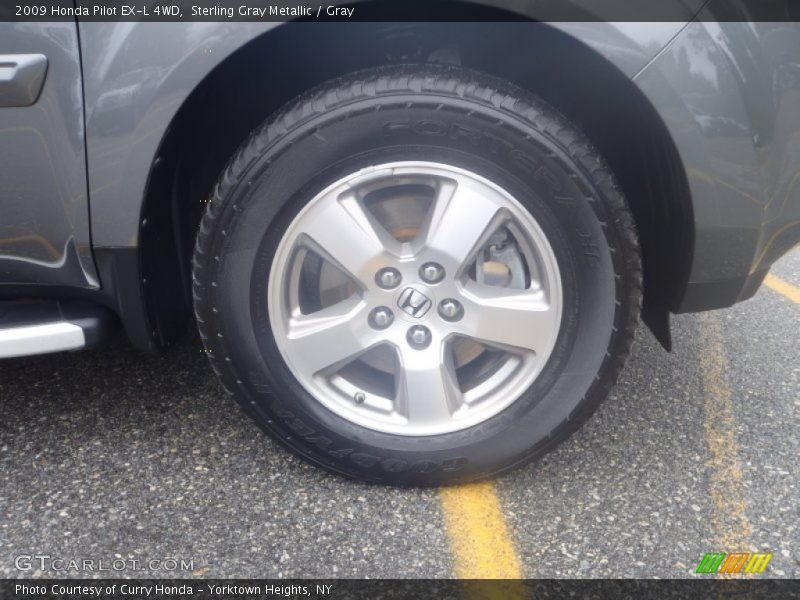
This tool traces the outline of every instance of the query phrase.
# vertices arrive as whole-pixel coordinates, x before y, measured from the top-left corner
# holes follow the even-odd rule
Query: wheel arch
[[[173,340],[191,313],[189,265],[195,230],[211,186],[229,157],[255,126],[280,105],[320,82],[357,69],[396,62],[452,62],[506,78],[546,99],[582,127],[610,164],[630,202],[641,237],[645,270],[645,317],[664,344],[668,345],[667,311],[684,280],[691,249],[691,200],[679,156],[658,114],[630,79],[677,32],[663,29],[638,39],[608,23],[550,25],[517,22],[503,23],[415,24],[294,24],[290,27],[240,23],[235,27],[208,24],[206,43],[195,42],[182,61],[158,76],[158,85],[139,93],[132,131],[116,133],[102,122],[103,105],[103,78],[112,68],[98,64],[87,75],[93,81],[93,105],[87,107],[93,230],[96,247],[137,249],[142,317],[125,324],[136,344],[152,350]],[[105,161],[109,148],[113,156],[123,155],[121,173],[104,193]],[[559,56],[558,61],[536,59],[546,50],[545,56]],[[534,36],[525,27],[538,27]]]

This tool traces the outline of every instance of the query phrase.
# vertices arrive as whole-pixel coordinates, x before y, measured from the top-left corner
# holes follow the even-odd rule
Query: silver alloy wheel
[[[484,422],[513,403],[536,379],[551,353],[560,328],[562,309],[561,278],[552,248],[533,216],[503,189],[475,173],[444,164],[424,162],[396,162],[366,168],[345,177],[318,193],[296,216],[282,238],[273,259],[268,290],[269,318],[278,348],[295,377],[316,400],[346,420],[377,431],[406,436],[436,435],[459,430]]]

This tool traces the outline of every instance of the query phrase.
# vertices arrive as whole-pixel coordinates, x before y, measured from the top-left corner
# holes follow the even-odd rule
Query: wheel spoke
[[[393,435],[412,437],[444,434],[479,425],[510,406],[536,377],[551,353],[559,332],[563,292],[558,266],[546,236],[531,213],[504,190],[483,177],[456,166],[424,161],[401,161],[369,166],[343,177],[310,200],[288,228],[276,251],[269,277],[269,316],[276,344],[297,382],[327,409],[355,425]],[[302,314],[308,307],[345,298],[312,314]]]
[[[348,195],[331,202],[313,219],[307,219],[302,230],[304,244],[356,280],[366,284],[377,270],[388,263],[385,248],[387,234],[379,229],[354,196]]]
[[[443,184],[431,210],[427,225],[425,246],[430,253],[431,259],[450,264],[450,268],[456,267],[461,268],[465,267],[476,252],[507,217],[504,210],[480,188],[470,181],[462,180],[457,183],[449,181]]]
[[[286,340],[287,347],[295,361],[295,366],[305,375],[310,377],[324,370],[333,370],[350,362],[380,340],[368,326],[365,306],[360,299],[355,295],[348,299],[309,315],[293,316],[290,320]]]
[[[459,325],[463,334],[488,344],[533,351],[539,354],[546,350],[543,346],[549,343],[558,332],[557,312],[547,301],[545,295],[541,290],[521,290],[481,285],[471,281],[465,285],[463,297],[466,313],[470,316]]]
[[[425,350],[401,349],[400,354],[401,367],[398,372],[396,407],[397,411],[408,419],[415,426],[434,423],[449,419],[463,405],[463,396],[456,381],[452,358],[447,347],[443,348],[445,356],[440,351],[441,345],[435,343]]]

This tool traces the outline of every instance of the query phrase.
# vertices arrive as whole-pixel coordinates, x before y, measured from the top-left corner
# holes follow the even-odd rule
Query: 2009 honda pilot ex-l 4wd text
[[[800,27],[790,22],[752,22],[746,2],[711,0],[669,22],[530,22],[517,13],[513,22],[413,23],[5,22],[0,32],[0,357],[77,349],[101,341],[116,321],[142,351],[158,352],[195,321],[212,366],[226,389],[263,428],[305,459],[337,473],[376,482],[425,485],[466,481],[502,472],[544,453],[577,428],[608,394],[627,356],[640,315],[665,347],[670,347],[669,314],[726,307],[753,295],[773,262],[800,240]],[[464,3],[462,17],[481,3]]]

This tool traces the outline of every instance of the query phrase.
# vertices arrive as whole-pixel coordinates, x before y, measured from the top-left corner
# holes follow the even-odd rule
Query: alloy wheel
[[[512,404],[536,380],[552,351],[560,328],[562,308],[561,280],[554,252],[535,218],[506,191],[476,173],[449,165],[423,162],[396,162],[366,168],[340,179],[312,198],[290,224],[276,251],[269,279],[269,318],[278,348],[298,382],[318,401],[344,419],[376,431],[405,436],[437,435],[463,429],[488,420]]]

